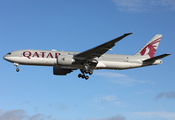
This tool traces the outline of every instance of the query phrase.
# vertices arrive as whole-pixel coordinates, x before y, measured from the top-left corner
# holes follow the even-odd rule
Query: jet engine
[[[67,75],[67,74],[72,72],[72,70],[70,69],[66,69],[54,66],[53,69],[53,74],[56,75]]]
[[[73,65],[71,64],[75,61],[72,56],[66,56],[60,55],[58,56],[57,57],[57,64],[60,65],[64,65],[62,66],[66,65],[65,66]]]

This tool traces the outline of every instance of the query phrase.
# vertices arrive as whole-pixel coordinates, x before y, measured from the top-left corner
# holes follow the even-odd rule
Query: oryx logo
[[[62,57],[62,62],[63,60],[64,62],[66,57],[64,57],[63,59]]]
[[[159,43],[161,38],[161,37],[157,39],[150,43],[146,46],[144,47],[140,53],[142,56],[147,55],[149,55],[151,58],[155,56],[154,55],[158,46],[157,42],[158,43]]]

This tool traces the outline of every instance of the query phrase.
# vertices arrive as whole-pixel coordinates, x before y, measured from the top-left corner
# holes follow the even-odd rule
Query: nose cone
[[[4,56],[3,57],[4,60],[9,61],[10,61],[11,56],[11,52],[9,53]]]
[[[7,55],[3,56],[3,59],[6,60],[7,60]]]
[[[11,56],[7,55],[5,55],[4,57],[3,55],[3,59],[7,61],[11,62]]]

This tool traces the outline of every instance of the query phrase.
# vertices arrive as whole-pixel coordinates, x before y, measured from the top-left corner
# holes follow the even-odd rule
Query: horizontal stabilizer
[[[153,62],[157,60],[165,57],[171,55],[170,53],[166,53],[155,57],[144,60],[143,62]]]

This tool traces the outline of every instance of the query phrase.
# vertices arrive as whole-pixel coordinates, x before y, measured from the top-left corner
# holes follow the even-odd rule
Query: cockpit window
[[[8,53],[8,55],[11,55],[11,53]]]

